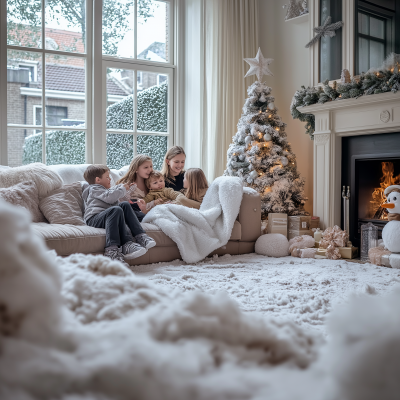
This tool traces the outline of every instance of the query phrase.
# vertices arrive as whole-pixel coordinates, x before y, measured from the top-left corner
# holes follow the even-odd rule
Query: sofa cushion
[[[58,255],[65,256],[75,253],[91,254],[92,253],[100,253],[104,252],[105,242],[105,229],[94,228],[86,225],[80,226],[55,224],[39,223],[37,224],[32,224],[33,232],[44,239],[49,249],[55,250]]]
[[[46,196],[52,191],[61,187],[63,183],[61,177],[47,166],[41,163],[34,163],[25,165],[18,167],[0,170],[0,187],[5,188],[15,185],[22,182],[35,182],[38,192],[39,198],[42,198]]]
[[[38,191],[36,186],[34,182],[22,182],[17,184],[10,187],[4,188],[0,188],[0,197],[7,202],[16,206],[25,208],[30,212],[31,216],[33,222],[45,222],[46,220],[39,208],[39,200]]]
[[[105,245],[105,229],[94,228],[86,225],[82,226],[67,225],[40,223],[32,225],[35,234],[41,237],[46,241],[47,245],[50,249],[55,250],[58,255],[65,256],[75,253],[91,254],[94,253],[103,253]],[[176,244],[155,225],[146,223],[141,223],[147,234],[155,240],[158,247],[176,247]],[[241,234],[241,227],[239,222],[235,221],[230,240],[235,241],[240,240]]]
[[[84,203],[82,197],[82,188],[80,182],[76,182],[68,185],[64,185],[60,188],[52,192],[46,197],[40,201],[39,206],[47,220],[52,224],[86,225],[83,219],[83,215]]]

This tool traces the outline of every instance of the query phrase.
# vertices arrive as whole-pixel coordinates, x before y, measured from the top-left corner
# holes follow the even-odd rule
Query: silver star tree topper
[[[269,58],[265,59],[263,55],[260,48],[259,48],[257,53],[256,58],[247,58],[243,59],[250,65],[250,69],[245,76],[246,77],[256,74],[259,82],[261,82],[263,75],[268,75],[273,76],[272,72],[270,71],[268,67],[273,61],[274,60]]]
[[[323,37],[332,37],[336,36],[336,34],[335,30],[336,30],[340,28],[345,24],[341,21],[337,22],[333,24],[331,24],[331,18],[329,15],[325,21],[325,23],[320,27],[316,27],[315,26],[314,31],[317,35],[304,47],[308,48],[314,44],[318,41]]]

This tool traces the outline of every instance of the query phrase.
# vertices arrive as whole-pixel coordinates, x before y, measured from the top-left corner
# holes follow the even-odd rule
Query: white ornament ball
[[[264,140],[267,141],[267,142],[272,140],[272,138],[270,134],[268,133],[267,132],[264,136]]]
[[[289,244],[288,240],[284,235],[280,234],[267,234],[260,236],[257,240],[255,244],[255,253],[271,257],[284,257],[289,255]]]
[[[385,226],[382,232],[382,237],[385,247],[390,251],[394,253],[400,253],[400,221],[389,221]]]
[[[274,110],[275,108],[275,106],[273,102],[271,102],[268,104],[268,108],[271,110]]]
[[[286,157],[282,156],[281,158],[281,162],[283,166],[286,166],[288,163],[288,159]]]
[[[249,175],[253,180],[257,178],[258,176],[258,175],[257,171],[252,171]]]
[[[252,184],[253,180],[253,178],[252,180],[249,176],[247,179],[247,183],[250,184]]]
[[[240,162],[241,161],[244,161],[245,157],[244,153],[243,155],[242,153],[239,157]]]
[[[265,98],[264,94],[262,94],[259,99],[259,101],[264,103],[265,101],[266,103],[266,96]]]
[[[246,136],[245,141],[245,142],[247,145],[251,143],[252,139],[252,136],[248,135],[250,136]]]

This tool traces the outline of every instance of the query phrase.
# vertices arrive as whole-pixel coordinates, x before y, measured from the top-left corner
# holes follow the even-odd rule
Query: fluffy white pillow
[[[0,188],[7,188],[22,182],[34,182],[36,185],[39,197],[40,198],[47,196],[52,191],[61,187],[63,183],[61,177],[47,166],[41,163],[32,163],[24,166],[0,170]]]
[[[7,188],[0,188],[0,198],[13,205],[27,209],[30,213],[33,222],[47,222],[44,216],[39,208],[39,200],[38,191],[36,186],[34,182],[22,182],[15,185],[11,186]]]
[[[260,236],[257,240],[255,244],[255,252],[258,254],[265,255],[271,257],[283,257],[289,255],[289,244],[288,240],[284,235],[280,234],[267,234]]]

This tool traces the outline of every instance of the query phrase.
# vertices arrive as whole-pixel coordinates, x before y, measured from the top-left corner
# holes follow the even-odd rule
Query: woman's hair
[[[190,199],[197,201],[201,201],[200,191],[204,189],[208,189],[208,183],[205,175],[203,171],[199,168],[189,168],[185,173],[185,178],[188,183],[188,188],[186,189],[185,196]]]
[[[91,164],[93,165],[89,165],[84,173],[84,179],[91,185],[95,184],[96,180],[96,177],[101,178],[105,173],[110,171],[110,170],[107,165],[99,164]]]
[[[172,146],[167,152],[164,158],[163,165],[161,171],[161,172],[164,176],[166,180],[171,180],[175,181],[175,177],[173,177],[170,173],[170,169],[167,160],[171,160],[172,159],[176,156],[180,154],[186,155],[184,150],[183,147],[179,146]]]
[[[136,155],[138,156],[134,157],[130,165],[128,170],[124,176],[116,182],[118,183],[116,184],[123,184],[135,182],[137,177],[137,171],[140,166],[144,163],[148,161],[152,161],[152,157],[145,155]]]
[[[159,171],[153,171],[149,176],[146,180],[145,178],[145,183],[147,188],[150,189],[150,183],[154,180],[162,177],[164,180],[164,178],[163,174]]]

